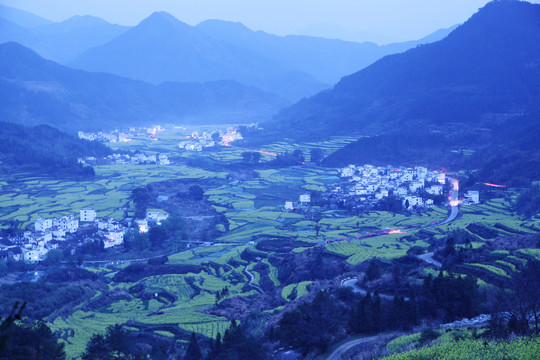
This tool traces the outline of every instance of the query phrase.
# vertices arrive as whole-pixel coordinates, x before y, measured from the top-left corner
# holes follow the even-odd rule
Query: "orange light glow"
[[[462,203],[462,200],[453,200],[451,201],[450,202],[450,206],[454,207],[457,206]]]

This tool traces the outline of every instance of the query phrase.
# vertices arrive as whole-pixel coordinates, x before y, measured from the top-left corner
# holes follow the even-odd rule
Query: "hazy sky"
[[[448,27],[465,21],[479,8],[486,4],[489,0],[143,0],[0,0],[1,4],[14,7],[31,12],[54,21],[64,20],[74,15],[92,15],[104,18],[110,22],[126,25],[134,25],[155,11],[167,11],[182,21],[193,25],[207,19],[218,19],[241,22],[255,30],[261,30],[280,35],[292,34],[313,24],[320,23],[327,23],[338,26],[350,32],[371,32],[396,40],[417,39],[438,29]],[[538,4],[540,0],[530,1]]]

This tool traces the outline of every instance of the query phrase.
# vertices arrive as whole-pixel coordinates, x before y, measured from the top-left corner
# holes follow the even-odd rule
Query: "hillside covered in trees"
[[[90,156],[102,156],[111,153],[111,149],[100,143],[81,140],[47,125],[41,125],[33,127],[28,127],[6,122],[0,122],[0,172],[9,173],[15,169],[22,170],[37,170],[41,173],[52,174],[58,176],[80,176],[84,177],[93,176],[94,172],[92,168],[78,163],[78,158]]]

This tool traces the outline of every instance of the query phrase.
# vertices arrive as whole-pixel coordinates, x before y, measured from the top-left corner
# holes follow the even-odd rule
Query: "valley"
[[[139,134],[127,142],[110,143],[113,151],[136,152],[147,155],[164,154],[173,162],[169,165],[99,165],[99,159],[94,166],[96,177],[91,181],[65,181],[15,173],[3,182],[0,195],[4,202],[28,203],[32,205],[4,209],[1,220],[5,223],[16,221],[21,230],[32,225],[37,218],[70,215],[84,208],[95,208],[98,217],[109,217],[122,222],[133,215],[136,207],[132,195],[134,189],[152,186],[150,206],[160,207],[154,198],[175,196],[173,185],[157,186],[161,183],[182,181],[204,187],[203,201],[211,205],[215,213],[184,220],[189,237],[182,245],[188,249],[173,251],[165,245],[157,249],[112,248],[96,255],[74,256],[64,253],[61,269],[78,260],[85,272],[96,278],[91,283],[78,275],[67,283],[79,284],[85,294],[73,303],[65,304],[45,317],[66,345],[68,356],[80,356],[93,333],[102,332],[110,325],[125,324],[126,328],[175,340],[178,345],[186,344],[191,331],[210,339],[223,334],[231,319],[243,320],[254,308],[265,314],[256,321],[267,322],[305,296],[357,272],[353,270],[375,258],[387,264],[406,256],[430,251],[450,234],[457,231],[469,241],[462,248],[477,249],[491,245],[494,237],[533,234],[540,228],[539,216],[524,221],[512,208],[518,194],[510,190],[501,192],[477,205],[459,205],[459,215],[454,219],[447,205],[405,213],[376,210],[348,210],[335,205],[298,204],[294,210],[285,210],[285,201],[296,202],[300,194],[329,193],[340,180],[341,169],[324,168],[313,165],[309,158],[310,150],[317,148],[329,153],[354,140],[350,137],[338,137],[319,143],[277,143],[264,146],[259,163],[246,163],[242,154],[247,150],[234,145],[210,147],[198,152],[179,149],[178,142],[195,132],[213,131],[212,127],[170,128],[154,135]],[[539,256],[534,248],[500,251],[486,259],[461,264],[457,273],[477,275],[486,285],[508,277],[515,269],[514,263]],[[292,257],[297,267],[309,258],[326,264],[319,271],[291,272],[279,259]],[[274,163],[276,155],[295,151],[306,154],[305,164],[285,166]],[[205,234],[192,234],[204,217],[223,219]],[[45,270],[50,282],[54,277],[54,267],[34,264],[36,270]],[[435,273],[438,268],[426,262],[419,265],[424,275]],[[384,294],[395,292],[382,283],[373,288]],[[10,275],[1,282],[10,283]]]
[[[119,2],[50,0],[45,7],[40,2],[20,1],[21,10],[7,6],[14,0],[0,0],[0,360],[52,359],[57,360],[221,360],[538,359],[540,323],[540,0],[418,2],[321,2],[306,4],[263,0],[253,4],[190,2],[131,2],[128,9]],[[402,41],[377,44],[368,40],[387,38]]]

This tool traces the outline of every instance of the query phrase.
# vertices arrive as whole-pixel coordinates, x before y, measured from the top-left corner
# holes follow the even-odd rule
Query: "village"
[[[210,131],[201,131],[203,132],[193,131],[190,135],[186,135],[178,144],[178,149],[189,151],[202,151],[203,148],[212,147],[219,145],[228,146],[234,141],[244,139],[237,128],[231,126],[224,129],[218,129]],[[156,141],[160,140],[158,136],[159,133],[166,130],[159,125],[149,127],[131,128],[121,130],[117,129],[110,131],[89,132],[79,131],[78,137],[85,140],[102,142],[107,143],[128,142],[132,141],[134,137],[146,137]],[[121,161],[128,161],[125,163],[159,163],[162,165],[169,165],[161,163],[161,159],[157,160],[151,158],[141,159],[126,157],[125,154],[114,154],[114,159]],[[174,130],[186,130],[186,128],[178,125]]]
[[[431,208],[435,205],[441,205],[446,202],[452,189],[457,190],[457,180],[447,177],[444,172],[430,171],[426,168],[421,166],[413,168],[386,166],[375,166],[367,164],[365,165],[350,165],[339,170],[341,180],[333,185],[332,190],[322,194],[322,201],[331,209],[336,209],[340,205],[353,209],[371,209],[385,199],[391,197],[401,202],[400,210],[412,211]],[[290,212],[296,208],[303,207],[311,202],[311,197],[308,193],[299,196],[298,202],[286,201],[283,209]],[[480,204],[479,191],[469,190],[459,203],[463,205]]]
[[[136,219],[126,218],[124,222],[109,218],[98,218],[95,209],[81,209],[77,219],[73,214],[56,218],[40,218],[35,221],[33,230],[25,231],[21,236],[17,236],[6,239],[0,245],[0,260],[11,258],[17,261],[22,260],[33,263],[45,260],[50,250],[63,250],[75,254],[80,246],[87,242],[97,241],[102,243],[104,250],[124,244],[124,236],[130,227],[134,227],[141,233],[145,233],[153,226],[160,225],[169,215],[160,210],[148,210],[144,219]]]
[[[191,135],[187,135],[178,143],[177,148],[185,151],[196,152],[202,151],[203,149],[218,146],[229,146],[232,142],[243,138],[236,127],[228,127],[225,129],[218,129],[210,131],[192,132]],[[123,165],[160,165],[165,166],[173,164],[167,154],[146,154],[138,152],[133,154],[126,152],[124,153],[115,153],[102,158],[91,157],[79,158],[78,162],[83,165],[114,165],[118,164]],[[132,141],[134,137],[141,137],[150,138],[154,141],[160,140],[156,135],[166,130],[162,127],[158,125],[153,127],[131,128],[128,130],[120,130],[116,129],[109,132],[101,131],[94,133],[79,131],[77,137],[90,141],[106,142],[111,143]],[[175,127],[176,130],[186,130],[186,127]]]
[[[219,130],[208,132],[203,132],[200,134],[196,131],[191,134],[191,136],[186,136],[186,139],[179,142],[177,148],[189,151],[202,151],[203,148],[212,147],[219,145],[228,146],[234,141],[243,139],[242,136],[235,127],[228,127],[225,131]]]

